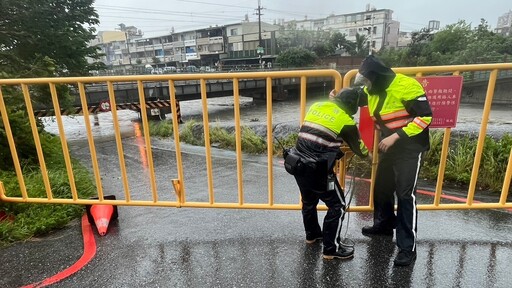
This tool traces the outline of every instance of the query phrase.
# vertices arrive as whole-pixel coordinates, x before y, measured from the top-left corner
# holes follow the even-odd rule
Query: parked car
[[[200,72],[214,72],[215,70],[215,69],[209,66],[202,66],[199,68]]]
[[[184,73],[196,73],[201,71],[197,68],[197,67],[193,65],[190,65],[183,68],[183,70]]]
[[[170,73],[175,73],[177,72],[177,68],[174,66],[168,66],[163,68],[163,73],[167,74]]]
[[[155,68],[151,70],[151,74],[163,74],[163,69],[161,68]]]

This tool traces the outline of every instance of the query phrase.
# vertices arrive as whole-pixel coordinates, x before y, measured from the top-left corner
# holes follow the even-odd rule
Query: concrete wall
[[[461,98],[461,103],[474,104],[484,104],[488,85],[488,79],[483,81],[464,82],[463,86]],[[505,79],[498,79],[494,91],[493,104],[508,105],[512,106],[512,78],[507,78]]]

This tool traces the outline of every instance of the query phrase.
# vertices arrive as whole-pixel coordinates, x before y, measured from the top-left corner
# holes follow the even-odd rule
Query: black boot
[[[339,250],[333,253],[328,253],[324,252],[323,257],[323,258],[327,260],[338,259],[348,259],[353,257],[354,255],[354,248],[350,246],[348,246],[340,245]]]
[[[372,225],[374,226],[366,226],[362,228],[362,234],[368,236],[380,235],[385,236],[393,236],[393,228],[389,227],[384,227],[378,226]]]
[[[413,263],[416,259],[416,251],[400,250],[394,260],[394,265],[397,266],[408,266]]]

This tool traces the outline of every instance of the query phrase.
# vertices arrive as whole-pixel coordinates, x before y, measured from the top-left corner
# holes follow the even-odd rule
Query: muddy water
[[[224,123],[233,122],[235,118],[234,101],[233,97],[221,97],[207,100],[207,107],[208,119],[210,123]],[[240,117],[242,125],[250,123],[266,123],[268,114],[267,111],[266,103],[261,101],[253,101],[253,99],[248,97],[240,97]],[[300,100],[288,100],[286,101],[275,101],[272,105],[272,120],[273,124],[288,122],[299,124],[300,112]],[[106,113],[100,113],[95,116],[91,115],[88,120],[91,124],[94,138],[111,136],[115,135],[112,113],[108,112]],[[65,132],[67,140],[81,140],[87,138],[84,116],[62,116]],[[203,122],[203,106],[201,100],[180,101],[180,108],[183,121],[194,120]],[[123,136],[131,136],[135,135],[134,122],[140,121],[139,113],[127,110],[120,110],[117,117],[119,122],[120,131]],[[59,134],[58,126],[55,117],[43,117],[42,120],[47,131],[54,134]],[[305,106],[309,105],[316,99],[307,99]],[[172,114],[166,114],[167,119],[172,119]]]
[[[459,109],[457,127],[452,130],[455,132],[479,132],[483,116],[483,105],[462,104]],[[273,101],[271,111],[273,124],[286,123],[299,126],[300,112],[300,99],[291,99],[284,101]],[[233,97],[222,97],[208,100],[207,110],[209,123],[231,123],[235,118]],[[240,117],[242,125],[260,123],[264,125],[267,121],[267,110],[266,103],[262,101],[255,101],[248,97],[240,97]],[[505,106],[496,106],[491,109],[487,130],[487,134],[499,136],[505,133],[512,133],[512,108]],[[90,116],[88,120],[91,124],[93,134],[95,138],[102,137],[113,137],[114,133],[113,118],[111,112],[100,113],[95,116]],[[63,123],[67,140],[77,140],[86,139],[87,135],[83,116],[63,116]],[[123,136],[132,136],[137,132],[133,124],[139,120],[139,114],[133,111],[125,110],[119,110],[118,115],[119,128]],[[180,101],[181,113],[184,121],[190,120],[203,121],[203,110],[201,100]],[[58,125],[54,117],[44,117],[42,120],[47,131],[59,135]],[[307,108],[315,101],[321,100],[321,98],[308,98],[305,104]],[[168,114],[166,118],[171,118],[172,114]]]

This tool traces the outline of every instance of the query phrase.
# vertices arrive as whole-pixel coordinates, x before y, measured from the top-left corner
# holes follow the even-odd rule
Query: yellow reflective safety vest
[[[337,105],[335,103],[328,101],[323,102],[318,102],[313,104],[308,111],[305,117],[304,121],[320,125],[328,129],[338,135],[342,129],[346,125],[356,125],[355,121],[344,111]]]
[[[376,94],[369,94],[367,87],[363,88],[368,95],[368,106],[371,117],[377,123],[380,130],[387,128],[391,132],[396,131],[401,128],[405,134],[409,137],[417,135],[427,128],[433,118],[430,116],[414,116],[409,114],[404,105],[405,102],[412,101],[417,99],[427,101],[424,90],[420,83],[413,78],[397,73],[394,79],[386,90],[386,96],[382,97]]]

